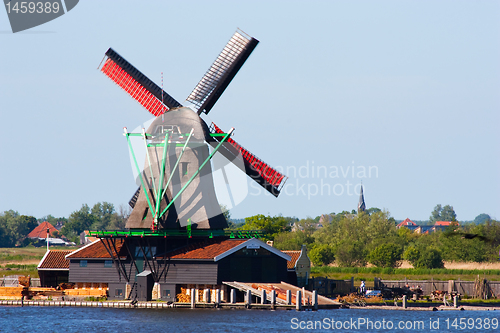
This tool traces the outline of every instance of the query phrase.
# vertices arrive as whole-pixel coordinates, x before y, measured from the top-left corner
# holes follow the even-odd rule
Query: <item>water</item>
[[[57,307],[12,307],[0,306],[0,332],[138,332],[242,332],[275,332],[312,331],[316,321],[316,331],[333,332],[491,332],[500,332],[499,318],[500,311],[400,311],[365,309],[350,309],[310,311],[301,312],[282,310],[272,311],[268,310],[192,309],[132,309]],[[359,325],[363,320],[372,322],[373,326]],[[465,329],[460,330],[460,319],[465,324]],[[486,322],[490,323],[488,329],[484,327]],[[335,329],[339,324],[344,326],[340,329]],[[400,321],[403,326],[399,330]],[[431,320],[434,326],[432,330]],[[387,329],[392,325],[392,329]]]

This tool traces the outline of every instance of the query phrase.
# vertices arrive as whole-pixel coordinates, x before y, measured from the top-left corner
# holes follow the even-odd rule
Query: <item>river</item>
[[[168,332],[267,332],[316,331],[353,332],[500,332],[499,319],[500,311],[398,311],[370,309],[348,309],[309,311],[281,310],[272,311],[268,310],[192,309],[131,309],[58,307],[36,307],[32,306],[22,307],[0,306],[0,332],[7,332]]]

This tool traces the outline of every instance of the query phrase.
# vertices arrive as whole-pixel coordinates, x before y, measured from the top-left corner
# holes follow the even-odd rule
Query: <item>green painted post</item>
[[[180,154],[173,169],[172,170],[161,197],[163,197],[164,196],[174,174],[182,157],[190,139],[193,134],[194,130],[195,129],[192,129]]]
[[[147,157],[150,170],[150,173],[152,178],[153,190],[155,194],[156,192],[156,188],[154,176],[152,169],[152,167],[149,153],[148,148],[146,135],[144,127],[142,130],[142,136],[144,141],[146,152]]]
[[[154,223],[155,229],[157,228],[158,216],[161,200],[160,194],[162,189],[163,180],[165,171],[165,163],[166,153],[168,148],[168,144],[169,132],[166,132],[164,140],[164,144],[163,151],[161,169],[160,176],[160,180],[158,186],[158,190],[156,199],[156,203],[154,219]]]
[[[147,200],[150,211],[153,217],[154,217],[153,208],[146,190],[142,176],[142,174],[139,167],[133,150],[129,136],[129,134],[126,129],[125,127],[124,129],[125,133],[132,156],[140,179],[143,190]]]

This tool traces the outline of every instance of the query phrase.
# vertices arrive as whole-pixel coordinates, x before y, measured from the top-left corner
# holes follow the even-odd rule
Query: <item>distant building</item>
[[[89,236],[89,232],[87,229],[80,234],[80,244],[83,245],[89,244],[96,241],[99,238]]]
[[[331,214],[322,214],[319,219],[318,224],[322,227],[326,224],[327,224],[333,221],[333,215]]]
[[[58,231],[53,225],[46,221],[45,221],[41,223],[35,228],[27,235],[28,238],[37,239],[43,239],[47,238],[47,229],[49,232],[49,237],[53,236],[53,232],[58,232]]]
[[[363,186],[361,185],[360,195],[358,205],[358,213],[360,212],[364,212],[366,210],[366,206],[363,193]]]
[[[413,229],[417,228],[417,224],[408,218],[406,218],[406,219],[397,225],[397,229],[402,228],[400,227],[405,227],[412,230]]]
[[[458,226],[458,222],[448,221],[436,221],[434,225],[435,226],[445,226],[445,227],[449,226],[454,223],[456,223]]]
[[[311,269],[311,262],[308,256],[306,246],[302,245],[301,251],[281,251],[292,258],[287,262],[287,267],[289,274],[289,281],[292,281],[292,284],[296,284],[298,287],[302,287],[308,284],[308,281],[310,277]]]

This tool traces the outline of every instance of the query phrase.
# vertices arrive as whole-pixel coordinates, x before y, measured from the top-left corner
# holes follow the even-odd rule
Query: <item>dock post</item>
[[[216,291],[215,297],[216,295],[215,304],[216,302],[216,307],[219,307],[221,302],[221,291],[222,290],[218,289]]]
[[[312,296],[312,300],[313,310],[318,310],[318,295],[316,290],[314,290]]]
[[[300,290],[297,290],[296,295],[296,309],[297,311],[301,311],[302,309],[302,294]]]
[[[210,303],[210,289],[204,289],[203,300],[204,303]]]
[[[195,290],[193,287],[191,290],[191,308],[194,309],[196,304],[196,300],[195,296],[196,296]]]
[[[262,290],[261,293],[261,304],[266,304],[267,295],[266,294],[266,290]]]
[[[287,305],[292,305],[292,294],[291,290],[287,290],[286,293],[286,299]]]
[[[246,295],[246,304],[247,308],[250,308],[251,306],[252,301],[251,296],[252,298],[251,291],[249,290],[247,290]]]
[[[458,308],[458,296],[454,296],[453,299],[454,308]]]
[[[236,302],[236,291],[235,289],[231,289],[230,294],[230,302],[231,304],[235,304]]]
[[[405,310],[407,307],[407,297],[405,294],[403,297],[402,306]]]
[[[271,302],[273,309],[276,304],[276,292],[277,291],[273,290],[271,292]]]

